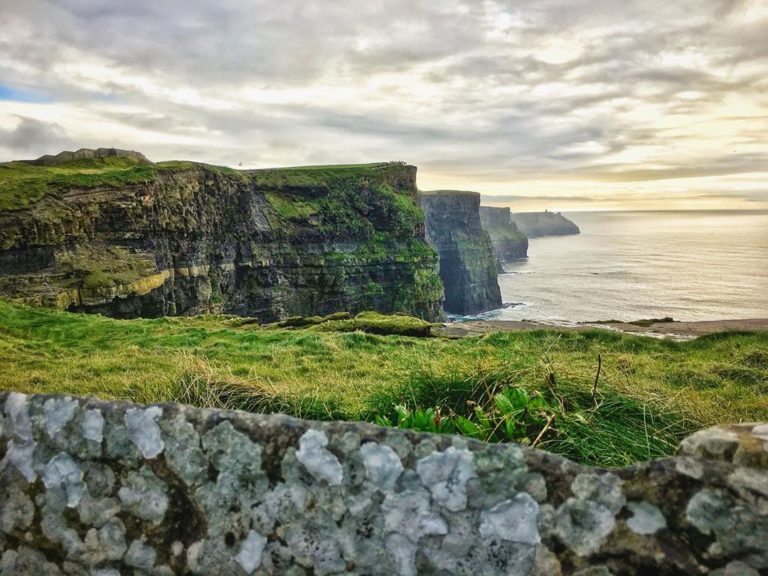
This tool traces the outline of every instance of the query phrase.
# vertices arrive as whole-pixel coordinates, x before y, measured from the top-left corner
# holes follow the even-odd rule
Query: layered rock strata
[[[744,425],[701,432],[683,443],[678,456],[613,470],[580,467],[557,456],[515,445],[490,445],[454,436],[419,434],[365,424],[307,422],[279,415],[270,416],[165,405],[146,406],[55,396],[30,396],[5,392],[0,397],[0,573],[4,575],[223,574],[389,574],[578,575],[697,574],[754,576],[768,572],[768,425]]]
[[[440,274],[445,290],[445,310],[450,313],[465,315],[474,314],[501,307],[502,302],[497,277],[498,271],[493,246],[487,232],[482,229],[479,214],[480,194],[475,192],[452,191],[421,192],[421,203],[425,216],[427,241],[437,250],[440,258]]]
[[[500,271],[503,271],[502,263],[506,261],[527,258],[528,239],[510,219],[510,209],[502,207],[490,207],[480,206],[481,225],[489,234],[494,248]]]
[[[401,312],[432,320],[442,317],[443,289],[437,273],[438,257],[425,241],[424,221],[416,190],[416,168],[402,163],[244,171],[187,162],[148,163],[140,154],[109,150],[72,153],[41,159],[40,166],[19,162],[0,164],[0,232],[0,295],[30,303],[121,317],[177,315],[216,312],[251,316],[267,322],[290,316],[364,311]]]

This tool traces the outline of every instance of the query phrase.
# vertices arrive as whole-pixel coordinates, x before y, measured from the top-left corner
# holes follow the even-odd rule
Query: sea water
[[[768,318],[768,211],[656,211],[652,212],[575,212],[566,215],[582,229],[580,235],[531,239],[527,260],[507,262],[499,283],[506,308],[483,314],[484,318],[507,320],[527,319],[563,323],[616,319],[623,321],[670,316],[680,321]]]

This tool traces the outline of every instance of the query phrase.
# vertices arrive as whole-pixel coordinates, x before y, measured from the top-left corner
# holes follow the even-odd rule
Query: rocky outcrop
[[[511,213],[510,219],[517,227],[521,231],[529,238],[533,238],[545,236],[572,235],[579,234],[580,230],[578,226],[560,213],[545,211],[546,212],[516,213]]]
[[[527,258],[528,239],[510,219],[510,208],[489,207],[481,206],[480,211],[481,226],[489,233],[495,252],[500,272],[503,272],[502,262],[506,261]]]
[[[266,322],[289,316],[364,311],[401,312],[432,320],[442,317],[443,289],[437,273],[438,257],[424,239],[424,222],[416,191],[416,168],[402,163],[250,171],[246,172],[188,162],[150,163],[118,151],[75,153],[80,158],[66,169],[15,163],[3,164],[0,173],[21,194],[34,187],[36,201],[26,204],[23,197],[5,195],[0,200],[12,209],[0,210],[0,295],[30,303],[121,317],[176,315],[216,312],[251,316]],[[68,153],[56,163],[69,161]]]
[[[126,158],[145,163],[151,163],[144,155],[138,152],[118,149],[114,148],[106,148],[90,149],[82,148],[74,152],[68,151],[64,151],[56,155],[45,155],[34,160],[24,161],[30,165],[49,166],[65,165],[80,160],[91,160],[112,157]]]
[[[515,445],[490,445],[456,436],[419,434],[365,424],[308,422],[286,417],[197,409],[176,405],[144,406],[56,396],[31,396],[4,393],[0,395],[0,569],[2,575],[127,574],[377,574],[590,575],[759,575],[768,572],[768,425],[751,424],[704,431],[683,443],[679,456],[612,470],[581,467],[559,457]]]
[[[437,250],[440,258],[440,274],[445,290],[445,311],[463,315],[477,313],[502,307],[501,296],[497,278],[497,264],[489,235],[481,227],[479,211],[480,195],[475,192],[451,191],[421,192],[421,203],[425,216],[427,241]]]

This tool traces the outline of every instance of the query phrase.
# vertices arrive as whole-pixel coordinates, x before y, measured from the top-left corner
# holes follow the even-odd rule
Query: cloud
[[[73,144],[61,126],[55,123],[42,122],[34,119],[19,116],[17,125],[12,130],[0,131],[0,141],[4,142],[5,147],[15,153],[33,153],[39,155],[41,150],[55,153]]]
[[[482,205],[492,205],[495,203],[499,203],[503,204],[521,201],[529,201],[533,198],[531,196],[515,195],[486,195],[484,194],[480,196]],[[543,196],[535,196],[536,200],[557,202],[562,201],[569,202],[590,203],[600,201],[600,199],[587,196]]]
[[[421,187],[514,190],[546,181],[551,197],[593,184],[603,194],[627,195],[627,185],[664,187],[672,181],[745,175],[756,181],[768,177],[764,146],[768,133],[768,10],[762,0],[648,0],[636,4],[609,0],[522,0],[513,3],[503,0],[375,0],[371,2],[303,0],[116,2],[109,0],[0,0],[0,75],[8,85],[50,98],[48,102],[0,102],[0,127],[15,131],[16,116],[24,116],[50,138],[19,138],[41,149],[0,148],[0,154],[48,152],[68,136],[79,145],[121,144],[162,160],[178,155],[211,162],[258,166],[402,159],[419,166]]]

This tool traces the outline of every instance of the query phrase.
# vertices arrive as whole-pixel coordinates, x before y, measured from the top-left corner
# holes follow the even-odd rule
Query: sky
[[[768,208],[768,0],[365,0],[131,0],[0,0],[0,162],[83,147],[114,147],[139,150],[153,160],[186,159],[245,168],[402,160],[419,167],[419,188],[481,191],[485,204],[550,210]]]

